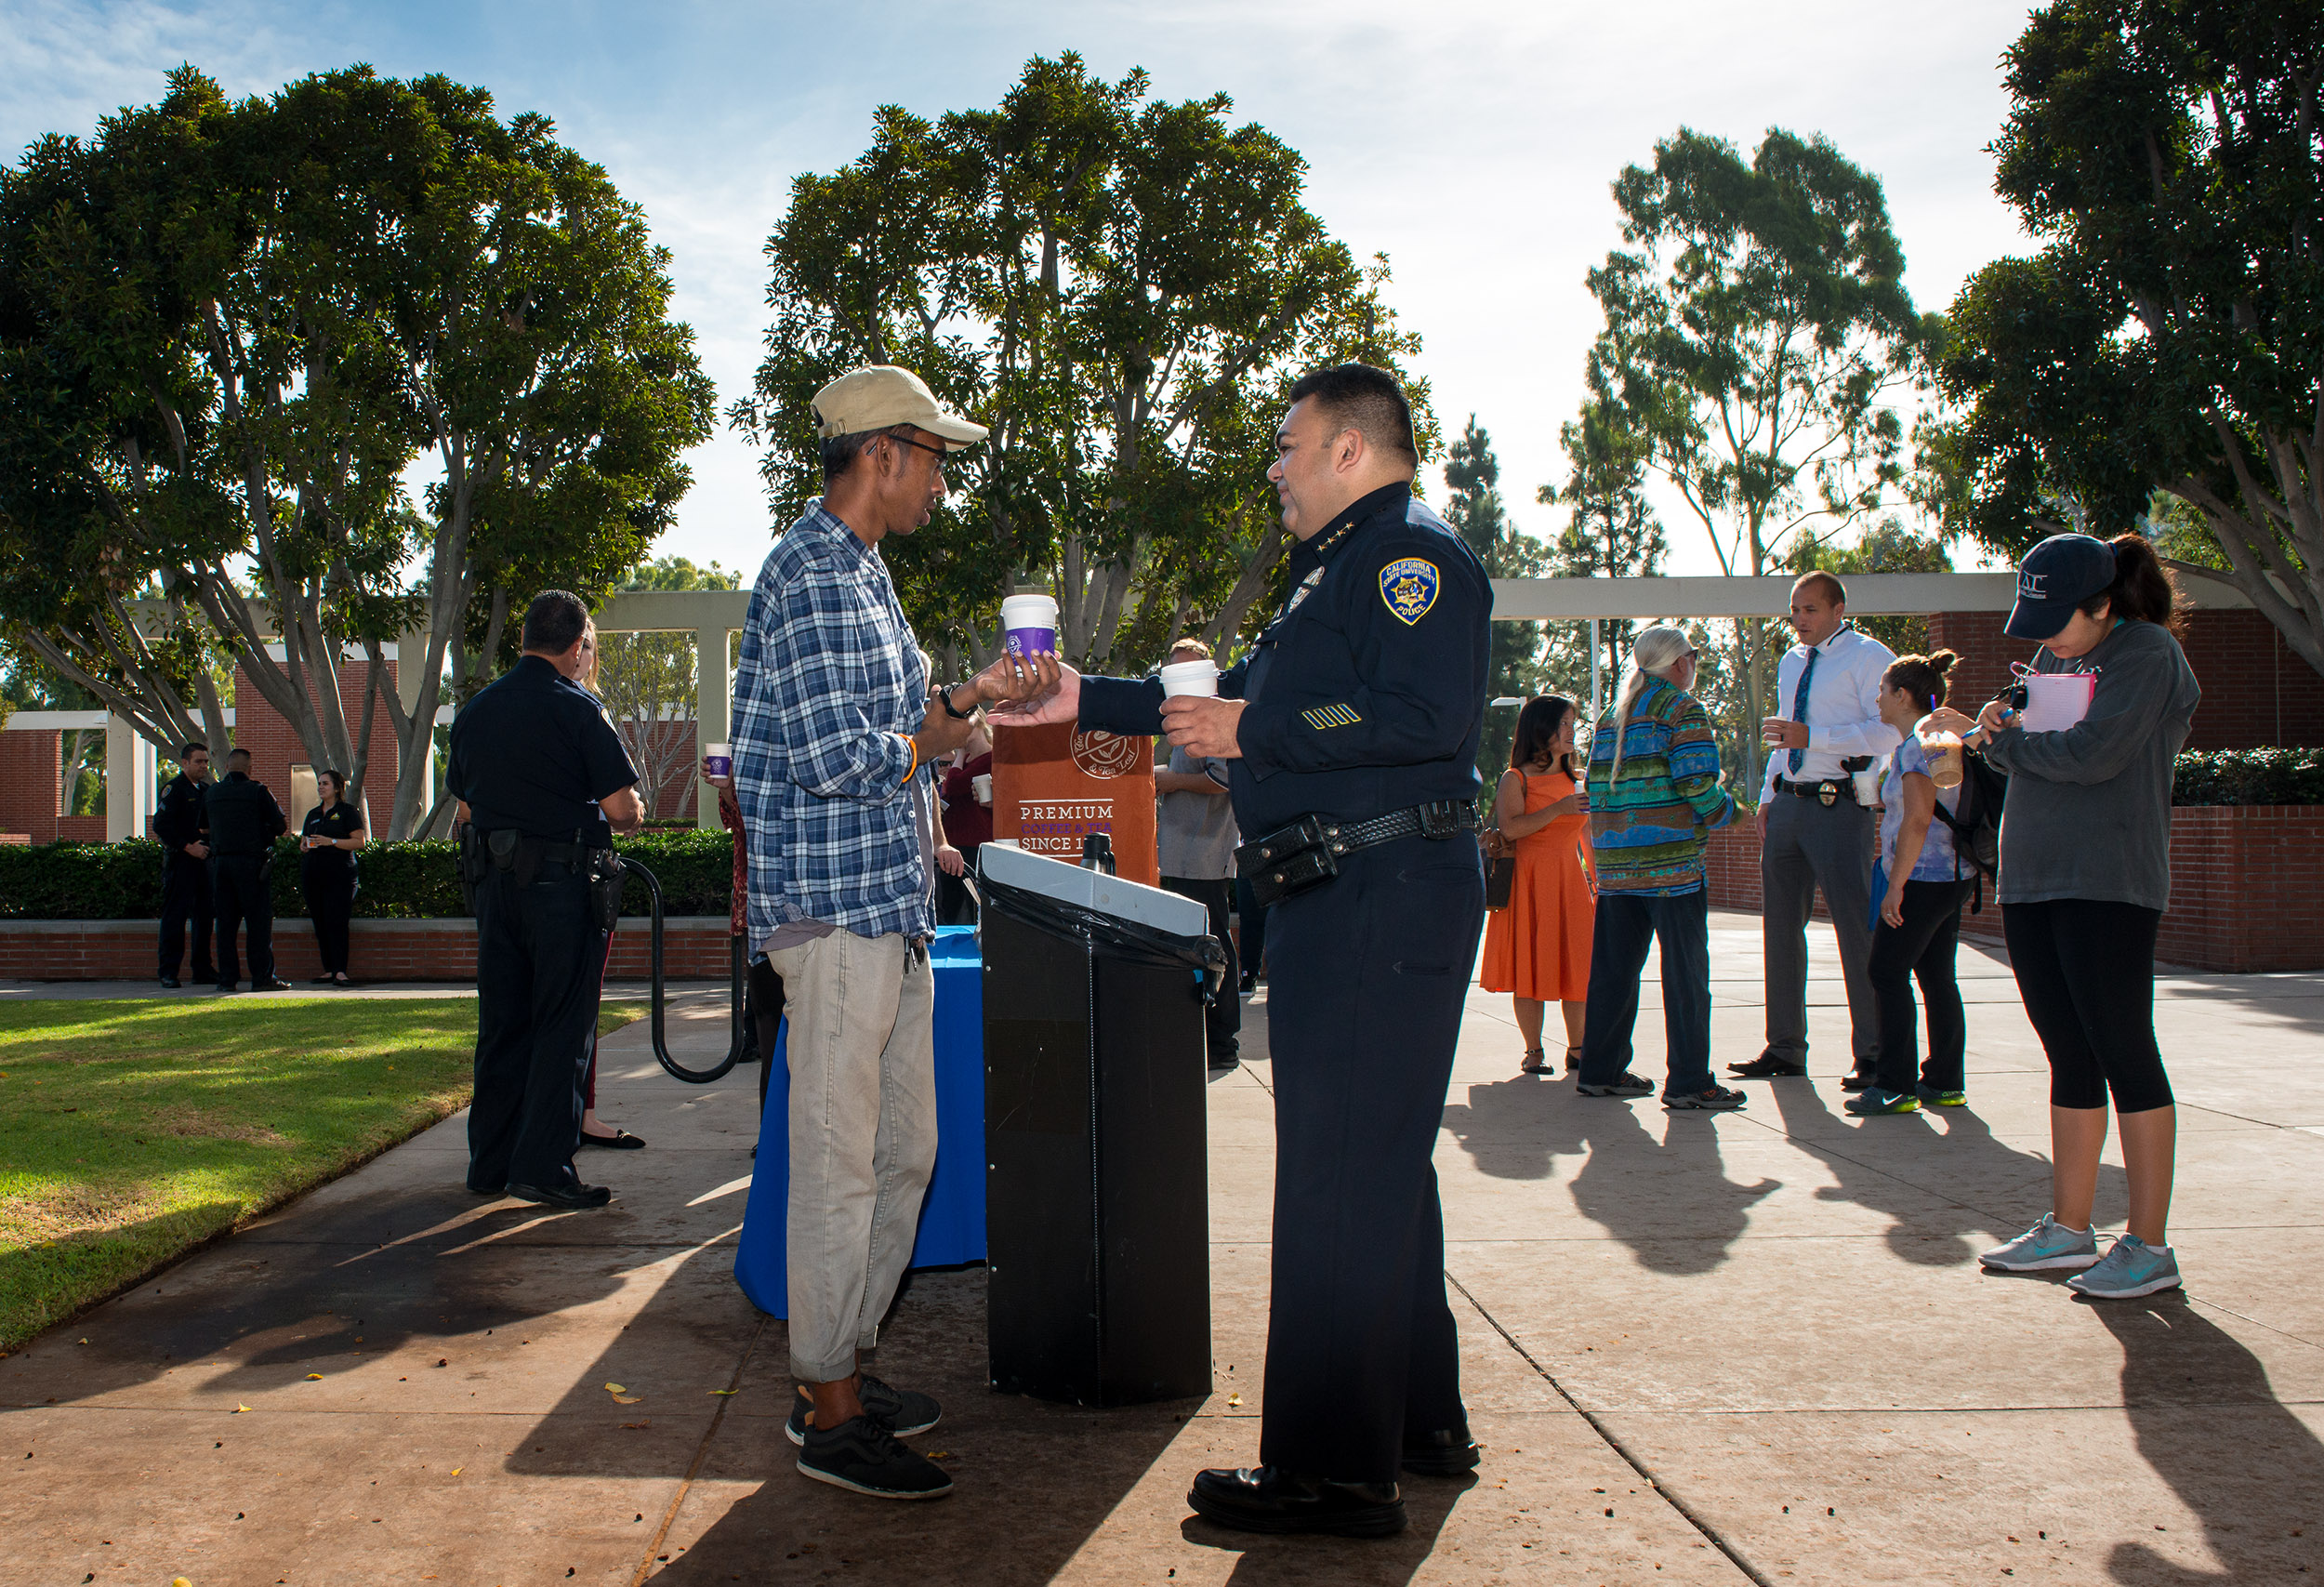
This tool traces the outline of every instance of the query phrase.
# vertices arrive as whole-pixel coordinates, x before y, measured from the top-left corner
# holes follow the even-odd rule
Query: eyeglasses
[[[948,448],[941,445],[931,445],[909,437],[887,431],[885,438],[891,441],[934,454],[941,459],[948,455]]]

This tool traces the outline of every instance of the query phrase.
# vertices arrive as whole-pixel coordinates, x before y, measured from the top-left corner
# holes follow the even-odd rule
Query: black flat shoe
[[[164,987],[169,989],[178,989],[181,987],[182,984],[178,978],[174,975],[165,975],[160,978],[160,985]]]
[[[613,1136],[598,1136],[584,1132],[579,1137],[581,1145],[611,1149],[627,1150],[642,1149],[646,1144],[642,1139],[618,1129]]]
[[[1406,1435],[1400,1461],[1402,1470],[1414,1475],[1439,1477],[1458,1477],[1474,1470],[1481,1461],[1481,1448],[1472,1440],[1465,1425],[1458,1428],[1441,1429],[1416,1436]]]
[[[291,983],[278,978],[271,978],[267,980],[253,983],[253,991],[275,991],[291,989]]]
[[[1383,1537],[1403,1531],[1406,1524],[1405,1506],[1395,1484],[1351,1484],[1301,1478],[1273,1466],[1251,1469],[1215,1469],[1199,1472],[1187,1497],[1190,1506],[1208,1521],[1238,1530],[1272,1534],[1322,1533],[1358,1537]]]
[[[1755,1079],[1804,1077],[1808,1072],[1805,1064],[1794,1064],[1775,1057],[1771,1054],[1764,1054],[1747,1064],[1728,1065],[1728,1072],[1739,1078]]]
[[[506,1186],[506,1194],[518,1199],[560,1210],[588,1210],[601,1208],[609,1204],[613,1195],[609,1187],[582,1184],[577,1180],[568,1184],[548,1187],[522,1184],[512,1182]]]

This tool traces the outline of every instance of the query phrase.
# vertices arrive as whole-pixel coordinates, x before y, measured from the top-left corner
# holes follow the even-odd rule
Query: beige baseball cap
[[[944,439],[949,451],[984,441],[990,430],[944,408],[917,373],[895,365],[873,365],[852,369],[824,387],[812,400],[820,436],[827,439],[908,424]]]

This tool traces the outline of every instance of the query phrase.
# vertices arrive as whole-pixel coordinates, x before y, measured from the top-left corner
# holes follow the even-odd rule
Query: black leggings
[[[1913,980],[1917,979],[1927,1013],[1929,1054],[1918,1077],[1935,1091],[1964,1089],[1965,1014],[1954,973],[1961,910],[1974,882],[1948,880],[1907,880],[1903,891],[1901,929],[1882,920],[1873,932],[1867,965],[1879,1016],[1878,1085],[1885,1091],[1910,1095],[1915,1087],[1917,1043]]]
[[[2043,1045],[2053,1070],[2052,1104],[2065,1109],[2104,1109],[2110,1090],[2115,1111],[2124,1116],[2168,1106],[2174,1101],[2157,1045],[2153,1022],[2153,953],[2161,912],[2117,901],[2067,899],[2002,906],[2004,934],[2025,1009]]]
[[[344,973],[349,970],[350,925],[354,892],[353,879],[336,877],[324,873],[302,878],[308,911],[313,925],[323,972],[327,974]]]

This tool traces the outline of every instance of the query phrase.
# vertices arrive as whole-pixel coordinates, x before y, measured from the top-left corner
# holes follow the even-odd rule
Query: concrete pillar
[[[151,806],[156,795],[157,767],[155,748],[125,720],[109,714],[106,720],[106,766],[104,777],[107,841],[112,842],[148,836]]]
[[[426,666],[429,636],[425,630],[406,630],[398,637],[396,652],[398,698],[404,709],[419,717],[422,724],[415,729],[432,735],[442,675],[428,675]],[[422,760],[415,819],[423,818],[434,803],[434,758],[431,750]]]
[[[700,628],[694,636],[697,650],[696,764],[707,743],[728,740],[731,716],[731,678],[728,662],[729,631],[723,625]],[[697,782],[699,827],[715,830],[720,827],[716,792],[706,782]]]

